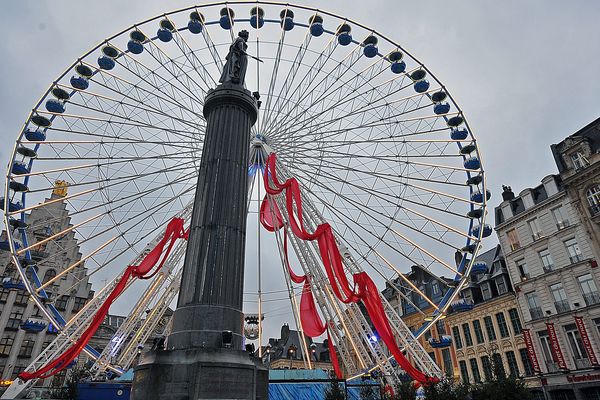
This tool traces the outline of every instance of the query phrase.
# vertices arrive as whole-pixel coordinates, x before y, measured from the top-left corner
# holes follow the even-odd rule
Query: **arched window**
[[[46,283],[57,275],[56,271],[52,269],[48,269],[45,273],[43,283]]]
[[[590,210],[593,216],[599,213],[600,213],[600,185],[594,185],[587,190],[586,195],[588,202],[590,206]]]

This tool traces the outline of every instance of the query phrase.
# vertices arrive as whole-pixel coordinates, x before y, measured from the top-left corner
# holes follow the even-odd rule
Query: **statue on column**
[[[230,83],[243,86],[248,62],[246,51],[248,47],[247,42],[249,35],[248,31],[242,30],[238,35],[234,42],[231,44],[228,55],[226,57],[227,61],[223,69],[222,74],[219,80],[220,83]]]

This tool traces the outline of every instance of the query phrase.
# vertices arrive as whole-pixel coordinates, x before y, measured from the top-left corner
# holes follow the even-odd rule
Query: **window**
[[[13,369],[12,374],[12,378],[13,380],[16,379],[17,376],[27,368],[24,366],[15,366]]]
[[[26,305],[29,300],[29,295],[27,292],[19,291],[18,291],[16,295],[14,303],[18,305]]]
[[[570,311],[570,308],[564,288],[561,282],[548,286],[553,297],[555,302],[555,306],[558,313]]]
[[[23,340],[18,356],[21,357],[30,358],[32,354],[35,341],[33,340]]]
[[[490,316],[486,316],[484,319],[485,326],[489,341],[493,341],[496,340],[496,335],[492,320]]]
[[[488,356],[482,356],[481,358],[484,375],[486,381],[488,381],[492,379],[492,368],[490,360]]]
[[[521,259],[516,261],[516,266],[519,272],[521,280],[525,280],[529,278],[530,276],[529,272],[528,267],[524,259]]]
[[[459,329],[457,326],[453,326],[452,329],[454,340],[455,345],[456,349],[461,349],[462,347],[462,342],[460,334]]]
[[[541,346],[543,355],[544,355],[544,359],[547,365],[549,364],[553,364],[554,362],[552,355],[549,339],[547,331],[539,331],[538,334],[540,341]]]
[[[520,248],[520,244],[518,235],[516,229],[512,229],[507,231],[507,236],[511,250],[516,250]]]
[[[480,383],[481,381],[481,377],[477,361],[475,358],[470,358],[469,361],[471,369],[471,372],[473,376],[475,383]]]
[[[570,261],[571,263],[575,263],[579,262],[583,260],[583,256],[581,252],[580,248],[575,238],[572,238],[564,242],[566,248],[569,255]]]
[[[68,301],[69,300],[68,296],[62,296],[58,298],[57,299],[55,303],[55,307],[59,310],[63,311],[66,310]]]
[[[56,271],[52,269],[48,269],[45,273],[43,281],[43,283],[47,283],[49,281],[57,275]]]
[[[88,299],[80,297],[75,297],[74,303],[72,311],[75,312],[77,312],[81,310],[86,303]]]
[[[539,304],[539,301],[537,296],[535,292],[529,292],[531,293],[526,293],[526,297],[530,313],[532,320],[539,319],[543,318],[543,313]]]
[[[6,302],[8,298],[10,291],[9,289],[2,289],[0,292],[0,302]]]
[[[495,353],[492,355],[492,359],[494,366],[494,367],[499,369],[501,374],[504,374],[504,366],[501,355],[499,353]]]
[[[499,328],[501,337],[504,338],[508,337],[510,335],[506,321],[505,317],[503,313],[504,312],[500,312],[495,315]]]
[[[432,333],[430,329],[428,330],[424,333],[424,337],[427,341],[432,338]]]
[[[532,376],[534,373],[533,367],[526,348],[521,348],[523,349],[519,349],[520,356],[522,363],[524,367],[525,376]]]
[[[446,334],[445,324],[444,324],[443,320],[438,320],[436,323],[437,334],[439,335],[443,335]]]
[[[496,279],[496,284],[498,292],[498,295],[500,295],[508,292],[508,290],[505,278],[504,276],[501,276]]]
[[[6,329],[10,329],[15,330],[19,328],[20,322],[21,324],[23,314],[18,311],[16,311],[11,313],[8,321],[6,327]]]
[[[442,355],[444,366],[444,370],[446,375],[449,376],[453,376],[454,372],[453,367],[450,351],[449,349],[443,349],[442,351]]]
[[[428,352],[429,357],[433,360],[433,362],[437,364],[435,356],[435,352]]]
[[[573,154],[571,154],[571,160],[576,171],[578,171],[588,166],[589,162],[585,156],[581,152],[577,152]]]
[[[436,280],[433,280],[431,284],[431,286],[432,296],[436,296],[440,294],[441,292],[441,290],[439,284]]]
[[[480,344],[482,344],[484,342],[484,338],[482,328],[480,322],[481,321],[477,319],[473,321],[473,326],[477,343]]]
[[[554,263],[552,258],[548,249],[544,249],[538,253],[543,265],[544,271],[547,272],[551,271],[554,267]]]
[[[469,381],[469,377],[466,362],[462,360],[460,362],[459,360],[459,365],[461,376],[462,379],[464,383],[468,383]]]
[[[492,295],[490,286],[489,282],[485,282],[481,285],[480,289],[481,288],[483,299],[486,300],[490,299]]]
[[[596,185],[586,190],[586,195],[590,208],[591,215],[595,215],[599,213],[600,213],[600,185]]]
[[[591,305],[600,303],[600,295],[598,292],[595,282],[590,274],[587,274],[577,277],[577,279],[581,288],[586,305],[590,306]]]
[[[467,323],[463,324],[462,323],[463,332],[465,339],[465,345],[468,346],[472,346],[473,344],[473,342],[469,324]]]
[[[533,241],[537,240],[542,237],[542,231],[540,227],[539,222],[537,218],[534,218],[530,220],[529,219],[528,224],[532,235]]]
[[[15,339],[6,337],[1,339],[0,340],[0,356],[9,356],[10,352],[11,349]]]
[[[509,372],[511,376],[519,376],[519,370],[516,357],[514,352],[513,351],[509,351],[505,353],[507,360],[507,361],[509,368]]]
[[[517,309],[513,308],[508,311],[511,322],[513,329],[514,334],[516,335],[520,334],[522,330],[522,326]]]
[[[560,206],[551,210],[554,217],[557,227],[560,230],[565,228],[569,226],[569,221],[563,207],[561,206]]]
[[[563,327],[565,331],[574,360],[579,360],[588,357],[579,332],[575,324],[570,324]]]

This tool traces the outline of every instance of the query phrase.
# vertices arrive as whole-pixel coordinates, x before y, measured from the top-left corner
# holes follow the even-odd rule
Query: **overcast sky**
[[[524,188],[537,185],[543,176],[557,172],[548,147],[599,117],[600,55],[598,40],[600,36],[600,2],[592,1],[420,1],[307,1],[298,3],[324,8],[364,23],[396,40],[433,71],[452,94],[465,113],[479,143],[488,179],[488,186],[493,194],[491,206],[499,204],[502,183],[511,185],[517,194]],[[83,0],[75,1],[4,0],[0,17],[4,38],[0,43],[0,87],[3,95],[0,101],[0,161],[6,166],[12,145],[28,112],[53,80],[75,59],[104,38],[134,23],[168,10],[191,5],[190,1],[151,1]],[[485,248],[493,246],[496,238],[489,240]]]

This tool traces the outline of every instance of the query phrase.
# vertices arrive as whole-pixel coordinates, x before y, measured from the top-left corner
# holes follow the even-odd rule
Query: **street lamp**
[[[293,359],[293,357],[294,359],[296,354],[297,348],[294,344],[291,344],[288,349],[288,357],[290,360],[290,369],[292,369]]]

